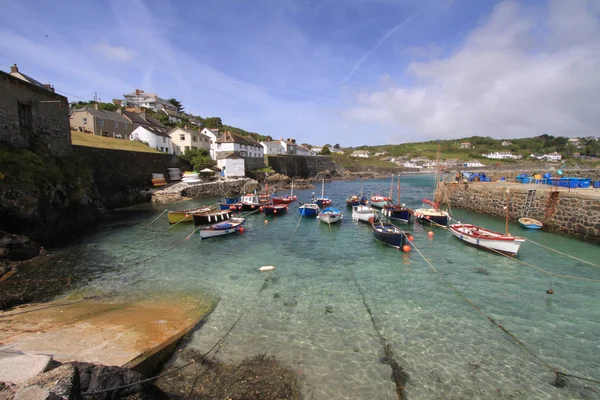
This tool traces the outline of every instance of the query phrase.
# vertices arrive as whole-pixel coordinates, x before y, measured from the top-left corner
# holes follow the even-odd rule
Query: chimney
[[[120,106],[118,106],[115,112],[121,115],[122,115],[122,110]]]
[[[19,72],[16,64],[15,63],[12,67],[11,65],[11,73],[17,73]]]
[[[94,103],[93,105],[96,110],[100,109],[98,107],[98,103]]]
[[[44,85],[47,89],[48,90],[52,92],[56,92],[55,91],[54,87],[51,84],[47,83],[49,84],[44,84]]]
[[[140,115],[146,122],[146,112],[145,110],[141,110]]]
[[[136,96],[139,96],[140,94],[140,90],[138,89],[135,90]]]

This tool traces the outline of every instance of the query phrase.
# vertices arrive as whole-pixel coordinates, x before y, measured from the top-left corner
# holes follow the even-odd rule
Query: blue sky
[[[292,137],[312,144],[371,145],[468,136],[520,137],[546,133],[569,136],[596,135],[599,82],[600,2],[579,0],[529,1],[455,0],[304,0],[102,1],[30,1],[2,0],[3,11],[0,17],[0,69],[6,70],[15,62],[23,72],[43,82],[51,82],[59,92],[67,93],[70,101],[93,98],[95,91],[104,102],[137,88],[179,99],[191,113],[202,116],[220,116],[225,123],[275,137]]]

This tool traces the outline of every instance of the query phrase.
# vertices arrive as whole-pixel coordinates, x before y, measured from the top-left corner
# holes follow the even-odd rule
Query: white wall
[[[244,159],[240,158],[241,159],[222,159],[217,161],[217,164],[220,169],[224,169],[222,168],[225,167],[225,178],[245,177],[245,164]]]
[[[142,126],[140,126],[131,133],[131,140],[139,140],[148,143],[149,147],[165,152],[169,153],[173,153],[171,139],[166,137],[156,135],[153,133],[147,130]]]

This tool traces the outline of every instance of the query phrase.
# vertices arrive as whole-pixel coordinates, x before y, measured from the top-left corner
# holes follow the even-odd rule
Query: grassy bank
[[[133,151],[142,152],[159,153],[159,151],[150,147],[142,142],[135,141],[111,138],[75,131],[71,131],[72,144],[82,146],[102,148],[118,150]]]
[[[368,166],[384,167],[393,168],[398,168],[399,166],[393,163],[386,161],[379,160],[374,158],[369,158],[351,157],[346,155],[336,154],[332,154],[331,157],[334,163],[342,167]]]

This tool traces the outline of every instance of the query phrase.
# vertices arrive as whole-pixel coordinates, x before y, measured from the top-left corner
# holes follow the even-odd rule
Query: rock
[[[38,355],[28,354],[26,355],[22,355],[0,359],[0,382],[10,382],[15,384],[19,384],[26,381],[39,374],[43,373],[49,369],[52,361],[51,357],[43,355]]]
[[[275,183],[279,183],[286,184],[291,182],[291,178],[285,175],[277,173],[271,175],[266,178],[266,182],[270,184]]]
[[[7,259],[13,261],[21,261],[33,258],[40,254],[41,245],[25,236],[17,235],[0,231],[0,259]]]
[[[78,400],[83,398],[80,395],[79,379],[77,371],[73,365],[65,364],[53,370],[41,374],[30,379],[17,387],[13,400],[57,400],[61,399],[70,400]]]

